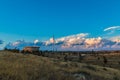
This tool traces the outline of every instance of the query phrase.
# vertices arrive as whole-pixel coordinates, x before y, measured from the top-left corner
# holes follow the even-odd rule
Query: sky
[[[115,26],[119,26],[120,24],[120,0],[0,0],[0,39],[4,41],[4,44],[18,40],[23,40],[32,41],[36,39],[38,39],[42,41],[45,40],[47,40],[54,35],[57,38],[70,35],[81,33],[89,33],[91,37],[96,37],[100,36],[104,37],[106,34],[104,30],[105,29],[109,27]],[[115,35],[119,33],[117,33],[113,33],[115,34],[111,34],[108,36]]]

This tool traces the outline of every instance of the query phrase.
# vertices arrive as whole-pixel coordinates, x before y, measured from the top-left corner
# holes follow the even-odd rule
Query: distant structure
[[[54,34],[53,36],[53,51],[54,53],[55,43]]]
[[[39,52],[40,47],[28,46],[23,49],[24,52],[32,52],[30,53],[35,52]]]

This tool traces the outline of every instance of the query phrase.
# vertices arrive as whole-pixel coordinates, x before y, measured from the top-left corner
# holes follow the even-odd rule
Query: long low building
[[[24,48],[23,51],[26,52],[35,52],[39,51],[40,47],[34,46],[28,46]]]

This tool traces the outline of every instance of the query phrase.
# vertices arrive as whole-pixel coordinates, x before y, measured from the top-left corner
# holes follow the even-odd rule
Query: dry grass
[[[29,54],[25,55],[19,53],[15,53],[4,51],[0,51],[0,80],[80,80],[82,75],[86,80],[115,80],[120,79],[120,72],[119,70],[105,67],[102,67],[94,65],[90,65],[82,63],[72,62],[68,62],[60,61],[56,59],[52,58],[43,57]]]
[[[60,71],[59,72],[56,66],[54,66],[54,65],[51,59],[50,61],[49,59],[36,56],[32,55],[24,55],[16,53],[17,54],[9,52],[2,52],[4,51],[0,52],[0,79],[3,80],[72,80],[72,77],[68,76],[64,76]]]

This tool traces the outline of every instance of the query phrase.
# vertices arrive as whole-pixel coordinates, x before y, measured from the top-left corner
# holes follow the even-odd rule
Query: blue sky
[[[49,38],[54,34],[56,37],[60,37],[74,34],[83,33],[89,33],[93,36],[100,36],[104,34],[103,29],[104,29],[111,26],[119,26],[120,24],[120,0],[0,0],[0,39],[4,40],[5,42],[6,43],[20,39],[24,39],[29,41],[32,40],[36,39],[45,40]]]

